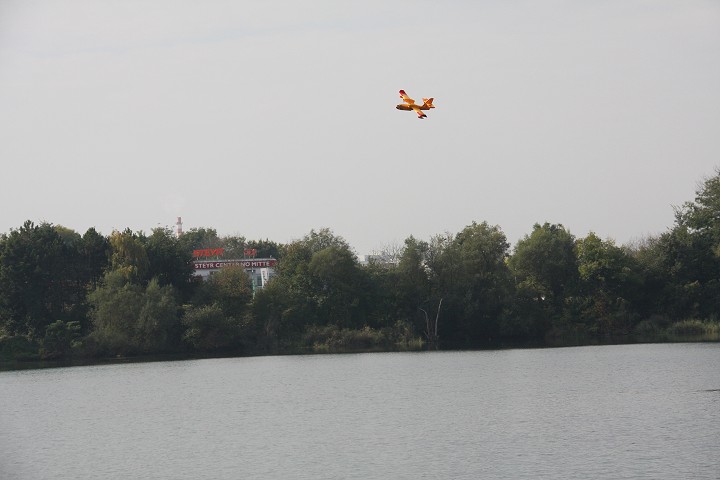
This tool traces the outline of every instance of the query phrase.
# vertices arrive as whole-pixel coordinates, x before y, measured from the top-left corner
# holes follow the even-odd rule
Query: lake
[[[720,343],[596,346],[546,349],[251,357],[105,365],[0,372],[0,478],[5,480],[80,479],[420,479],[524,479],[593,478],[616,479],[720,479]]]

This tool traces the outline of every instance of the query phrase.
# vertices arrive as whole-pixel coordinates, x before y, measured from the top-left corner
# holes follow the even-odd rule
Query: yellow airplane
[[[409,111],[411,110],[416,112],[419,119],[426,118],[427,114],[423,113],[423,110],[428,110],[434,108],[433,102],[434,98],[428,98],[430,99],[423,98],[423,105],[416,105],[414,100],[409,97],[404,90],[399,90],[400,96],[405,102],[397,105],[395,109]]]

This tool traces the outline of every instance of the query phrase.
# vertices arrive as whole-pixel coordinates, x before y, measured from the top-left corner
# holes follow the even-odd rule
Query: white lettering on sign
[[[272,258],[270,259],[236,260],[220,260],[212,262],[202,261],[194,261],[193,266],[195,270],[219,269],[230,266],[239,266],[246,269],[259,268],[271,268],[276,266],[277,260]]]

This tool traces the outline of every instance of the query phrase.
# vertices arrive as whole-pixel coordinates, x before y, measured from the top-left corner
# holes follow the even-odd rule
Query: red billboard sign
[[[224,253],[224,248],[209,248],[205,249],[197,249],[193,251],[193,257],[199,258],[200,257],[207,257],[222,256]]]

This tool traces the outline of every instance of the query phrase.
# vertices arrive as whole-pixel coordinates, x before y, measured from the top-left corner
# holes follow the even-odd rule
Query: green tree
[[[71,229],[60,225],[55,225],[53,228],[58,235],[62,240],[65,245],[71,248],[75,248],[79,245],[82,240],[82,238],[78,233]]]
[[[247,241],[244,236],[223,236],[217,246],[225,249],[225,256],[228,258],[242,258],[245,256],[244,253],[246,246]]]
[[[202,227],[200,228],[194,228],[185,232],[179,237],[178,242],[181,249],[188,252],[192,255],[193,250],[209,248],[217,248],[221,245],[221,241],[219,238],[215,229]]]
[[[134,343],[141,352],[149,353],[170,351],[176,348],[179,343],[181,331],[178,315],[178,307],[176,297],[176,291],[172,285],[161,285],[157,278],[153,278],[148,284],[143,293],[142,304],[135,326]]]
[[[419,331],[427,330],[426,319],[420,312],[426,311],[429,306],[432,288],[429,276],[429,271],[426,265],[426,258],[429,247],[428,242],[420,241],[410,235],[405,241],[397,266],[393,271],[391,282],[387,287],[395,292],[395,306],[394,313],[398,319],[408,322]]]
[[[78,260],[77,251],[71,243],[76,240],[67,229],[61,230],[65,235],[61,236],[58,230],[49,223],[35,224],[27,220],[20,229],[12,230],[0,243],[0,323],[8,334],[15,334],[42,337],[48,325],[57,320],[69,321],[78,320],[79,311],[76,307],[83,295],[82,287],[78,283],[76,267]]]
[[[566,299],[574,296],[578,285],[579,276],[574,236],[561,225],[546,223],[542,225],[535,224],[532,233],[519,240],[509,261],[509,266],[516,285],[516,297],[514,303],[514,315],[531,323],[523,328],[537,335],[548,332],[553,326],[561,330],[565,329],[567,320],[564,316]]]
[[[284,321],[283,330],[287,332],[299,332],[308,324],[328,323],[329,319],[320,317],[317,302],[322,292],[317,291],[322,287],[320,280],[311,274],[310,265],[313,255],[327,248],[334,247],[340,250],[349,250],[350,248],[343,238],[335,235],[328,229],[322,229],[318,231],[313,230],[302,239],[292,242],[286,246],[283,256],[283,260],[279,265],[276,279],[280,281],[279,287],[284,288],[287,293],[281,296],[289,302],[284,311],[283,317]]]
[[[452,342],[473,345],[493,338],[500,334],[500,322],[509,299],[512,286],[506,261],[508,256],[509,245],[504,234],[498,226],[492,226],[485,222],[479,223],[474,222],[453,237],[448,235],[434,240],[435,248],[431,248],[432,255],[429,263],[436,298],[443,299],[439,330],[441,337]]]
[[[415,305],[410,315],[403,315],[400,311],[397,292],[395,291],[398,283],[398,277],[396,273],[397,265],[372,261],[360,266],[362,273],[360,278],[365,282],[365,286],[362,287],[365,307],[365,322],[370,328],[380,329],[394,326],[398,322],[402,322],[406,328],[411,328],[413,317],[417,312]]]
[[[223,350],[237,347],[241,335],[242,327],[235,317],[227,316],[218,304],[212,304],[189,308],[183,316],[182,323],[185,328],[183,339],[195,349],[201,351],[208,351]]]
[[[150,265],[147,253],[143,243],[143,238],[140,234],[133,233],[129,228],[122,232],[115,231],[110,235],[111,255],[111,261],[112,269],[116,271],[120,271],[132,282],[145,282],[149,279],[148,277]]]
[[[491,226],[486,222],[479,224],[473,222],[455,237],[454,246],[457,250],[461,265],[461,282],[455,293],[455,298],[463,304],[461,328],[470,339],[476,341],[497,336],[499,332],[499,322],[509,300],[512,287],[510,273],[507,264],[509,245],[505,235],[498,226]]]
[[[312,254],[308,267],[311,283],[311,289],[309,293],[314,302],[317,314],[322,323],[331,323],[343,328],[360,328],[366,322],[364,297],[365,287],[368,283],[366,273],[360,268],[353,252],[348,247],[331,245]]]
[[[637,296],[641,282],[635,262],[626,250],[616,246],[612,240],[603,240],[591,232],[585,238],[577,240],[576,245],[580,286],[578,293],[582,298],[581,311],[574,320],[588,322],[591,330],[599,333],[628,332],[631,328],[634,321],[632,302]]]
[[[247,350],[255,346],[257,334],[251,311],[253,294],[251,280],[243,267],[231,266],[222,269],[201,285],[194,304],[186,307],[182,322],[185,329],[183,339],[195,349],[206,351],[221,349]]]
[[[638,292],[634,295],[633,302],[641,318],[647,319],[658,314],[667,315],[660,306],[664,301],[667,286],[666,269],[668,262],[664,256],[666,252],[665,248],[661,245],[663,242],[660,236],[648,236],[627,246],[628,255],[630,255],[635,263],[640,285]]]
[[[691,202],[687,202],[681,207],[676,209],[676,225],[686,227],[691,231],[695,233],[701,233],[710,235],[713,240],[715,251],[720,244],[720,169],[718,169],[715,175],[705,179],[696,192],[695,200]]]
[[[424,250],[424,259],[423,266],[427,272],[430,283],[430,291],[425,304],[418,308],[422,314],[421,321],[424,326],[422,330],[428,340],[428,345],[438,347],[440,334],[454,342],[463,337],[463,334],[457,331],[461,313],[458,309],[458,303],[453,301],[443,303],[457,287],[460,265],[457,249],[453,248],[454,236],[448,232],[431,237]]]
[[[303,241],[295,241],[285,247],[282,261],[278,266],[276,275],[263,290],[257,292],[254,302],[260,305],[274,304],[272,308],[260,308],[255,311],[261,316],[257,319],[266,326],[265,330],[271,337],[265,339],[264,344],[281,346],[291,338],[299,336],[305,325],[318,323],[317,313],[312,296],[312,285],[308,268],[313,253]]]
[[[100,234],[93,228],[89,228],[82,237],[79,247],[81,277],[85,285],[94,284],[101,279],[105,271],[110,265],[110,258],[111,252],[108,238]]]
[[[359,266],[349,246],[342,237],[336,236],[328,228],[317,231],[313,230],[306,236],[283,247],[282,260],[279,264],[276,276],[264,290],[256,294],[255,303],[259,306],[254,309],[260,325],[264,325],[265,331],[276,337],[265,339],[265,344],[281,345],[285,339],[298,338],[307,325],[323,325],[331,323],[355,328],[367,320],[367,303],[365,293],[369,282],[367,274]]]
[[[225,236],[220,239],[216,246],[220,246],[225,249],[225,256],[229,258],[244,258],[246,249],[251,249],[255,250],[255,257],[260,258],[279,258],[281,254],[281,246],[275,242],[268,240],[249,240],[242,236]]]
[[[194,273],[192,262],[192,252],[184,247],[175,236],[171,230],[166,228],[157,228],[152,230],[152,234],[143,240],[148,262],[148,277],[157,279],[160,285],[172,285],[187,299],[192,291],[192,277]]]
[[[143,290],[141,286],[130,281],[126,271],[120,270],[113,270],[106,273],[102,281],[87,297],[92,308],[91,317],[94,329],[89,339],[95,343],[99,354],[124,355],[139,352],[135,342],[136,338],[137,324],[143,304]]]
[[[97,346],[98,353],[116,355],[163,352],[173,348],[177,343],[180,332],[177,316],[177,306],[173,286],[160,286],[156,279],[152,279],[146,287],[130,281],[125,270],[121,269],[107,272],[102,282],[90,293],[88,298],[92,307],[91,316],[95,328],[89,339]]]
[[[264,240],[250,240],[245,243],[245,248],[254,249],[257,251],[257,258],[271,258],[280,259],[282,255],[282,249],[281,245],[275,242],[266,239]]]
[[[675,261],[670,270],[672,287],[681,297],[684,293],[688,298],[683,315],[708,318],[716,315],[720,307],[720,168],[714,176],[705,179],[696,192],[696,196],[694,202],[687,202],[680,208],[676,209],[676,218],[675,227],[663,239],[666,245],[675,250],[673,256]]]
[[[257,346],[260,351],[272,352],[278,350],[294,327],[295,314],[289,286],[288,278],[284,276],[277,276],[271,280],[265,288],[256,292],[252,305],[252,314],[257,326]],[[295,333],[299,333],[299,327]]]
[[[80,322],[82,333],[89,333],[91,326],[89,320],[89,306],[87,300],[87,292],[94,288],[101,279],[106,269],[109,268],[110,250],[109,240],[96,232],[92,227],[81,237],[77,234],[73,235],[72,243],[65,242],[72,252],[72,262],[68,267],[68,271],[73,277],[74,286],[73,295],[67,297],[67,303],[71,305],[74,313],[72,317]]]
[[[253,295],[251,279],[243,267],[237,266],[230,266],[224,268],[211,277],[206,283],[206,287],[211,292],[209,296],[212,302],[216,303],[226,315],[241,318],[248,310]]]
[[[41,343],[40,354],[42,358],[47,359],[61,358],[69,356],[74,348],[78,347],[81,342],[81,329],[80,322],[76,321],[63,322],[61,319],[46,326],[46,331]]]
[[[660,235],[636,254],[645,277],[644,297],[645,301],[645,317],[654,314],[665,315],[676,321],[688,318],[701,318],[713,316],[719,307],[720,295],[717,291],[717,262],[709,236],[695,233],[683,225],[676,225],[673,229]]]

